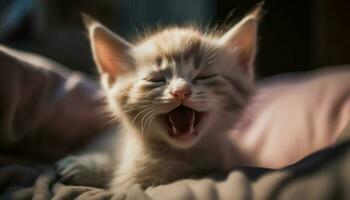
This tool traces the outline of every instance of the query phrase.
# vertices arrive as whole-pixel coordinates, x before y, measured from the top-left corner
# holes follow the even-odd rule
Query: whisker
[[[159,113],[154,112],[153,115],[150,116],[149,121],[147,128],[148,129],[149,129],[151,124],[153,120],[157,115]],[[160,109],[159,107],[158,111]]]
[[[158,108],[154,108],[152,109],[143,116],[141,120],[141,129],[142,135],[146,124],[147,123],[144,123],[145,118],[150,114],[152,114],[152,112],[153,112]]]
[[[118,119],[114,117],[113,117],[107,121],[100,126],[100,128],[102,128],[110,124],[116,120]]]
[[[134,118],[131,123],[132,127],[135,120],[136,120],[139,115],[143,113],[148,111],[149,109],[148,110],[147,108],[143,110],[138,113]]]

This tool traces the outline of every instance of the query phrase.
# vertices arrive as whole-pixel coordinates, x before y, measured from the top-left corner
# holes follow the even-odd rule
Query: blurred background
[[[194,22],[202,27],[214,27],[234,22],[238,20],[254,7],[258,0],[98,0],[0,0],[0,43],[22,50],[38,53],[55,60],[74,70],[80,70],[93,75],[95,70],[86,33],[81,20],[80,12],[84,12],[93,16],[117,33],[128,39],[135,38],[140,31],[161,25],[183,24]],[[257,77],[261,78],[282,72],[303,71],[314,69],[327,65],[332,65],[350,63],[350,1],[344,0],[266,0],[264,8],[266,12],[260,27],[259,49],[257,60]]]

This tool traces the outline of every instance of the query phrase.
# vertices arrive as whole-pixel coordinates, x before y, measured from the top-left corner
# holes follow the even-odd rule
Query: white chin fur
[[[188,140],[179,140],[172,138],[168,136],[168,142],[172,147],[180,149],[186,149],[190,148],[195,145],[195,144],[198,140],[199,135],[198,135],[192,139]]]

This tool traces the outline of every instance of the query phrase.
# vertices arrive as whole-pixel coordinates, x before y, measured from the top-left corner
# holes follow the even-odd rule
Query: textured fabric
[[[80,73],[72,72],[54,62],[44,58],[25,53],[12,50],[0,45],[0,151],[9,154],[15,154],[19,156],[33,157],[37,159],[45,160],[54,160],[75,149],[87,139],[94,134],[98,133],[103,129],[106,118],[102,113],[101,100],[97,84]]]
[[[147,188],[145,192],[136,185],[127,192],[127,199],[205,199],[350,199],[350,176],[349,172],[350,162],[350,128],[349,124],[350,110],[350,66],[342,66],[309,73],[279,76],[258,82],[257,94],[241,123],[231,133],[232,142],[237,146],[237,165],[259,166],[264,168],[238,168],[228,172],[218,172],[200,179],[187,179],[160,186]],[[76,149],[93,136],[103,133],[109,120],[100,110],[102,103],[97,84],[83,75],[68,70],[58,64],[41,57],[0,47],[0,199],[54,199],[58,200],[81,199],[113,199],[113,195],[103,189],[81,186],[72,186],[64,185],[58,181],[53,171],[51,162]],[[277,168],[292,164],[296,164],[279,170],[270,170],[265,168]]]
[[[346,142],[317,153],[286,169],[277,171],[271,171],[255,168],[235,169],[228,173],[216,174],[203,178],[194,180],[190,179],[182,180],[170,184],[149,188],[145,191],[136,185],[127,192],[127,199],[135,200],[144,199],[161,200],[165,199],[170,200],[216,200],[223,199],[232,200],[257,199],[261,200],[280,199],[288,199],[292,200],[297,199],[319,200],[326,199],[350,199],[350,174],[348,169],[350,168],[350,143]],[[34,167],[27,167],[15,165],[0,168],[0,199],[34,199],[38,200],[50,199],[61,200],[78,199],[82,200],[91,199],[97,200],[108,199],[113,199],[113,195],[104,189],[80,186],[67,186],[60,183],[50,169],[43,174],[41,169]]]

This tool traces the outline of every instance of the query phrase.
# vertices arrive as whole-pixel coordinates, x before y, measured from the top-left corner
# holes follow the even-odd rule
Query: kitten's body
[[[234,166],[232,160],[227,160],[227,154],[233,155],[232,148],[225,135],[219,136],[213,140],[209,140],[209,138],[203,139],[204,143],[198,143],[194,148],[183,150],[174,149],[164,144],[152,144],[148,143],[140,144],[141,140],[131,137],[129,133],[123,132],[123,134],[128,135],[123,141],[125,142],[122,154],[119,160],[121,164],[116,172],[114,181],[112,183],[112,190],[116,189],[118,190],[123,183],[130,181],[130,179],[135,179],[129,184],[133,184],[137,183],[143,186],[157,185],[187,177],[193,177],[219,169],[224,170],[230,169]],[[132,156],[130,156],[130,152],[132,152]]]
[[[58,163],[58,173],[62,175],[63,179],[77,184],[100,185],[107,182],[112,192],[120,196],[132,185],[138,184],[144,187],[165,183],[187,177],[191,177],[217,170],[224,170],[231,169],[235,164],[234,159],[235,151],[227,133],[241,115],[251,95],[253,86],[253,65],[256,48],[257,10],[246,17],[233,28],[223,35],[207,35],[193,28],[168,28],[151,35],[132,46],[92,19],[86,19],[95,60],[101,73],[101,78],[110,111],[118,117],[121,125],[112,136],[117,136],[116,142],[110,138],[108,146],[105,141],[94,145],[109,149],[109,154],[104,150],[90,151],[79,156],[64,159]],[[96,181],[96,176],[100,176],[102,181]]]

